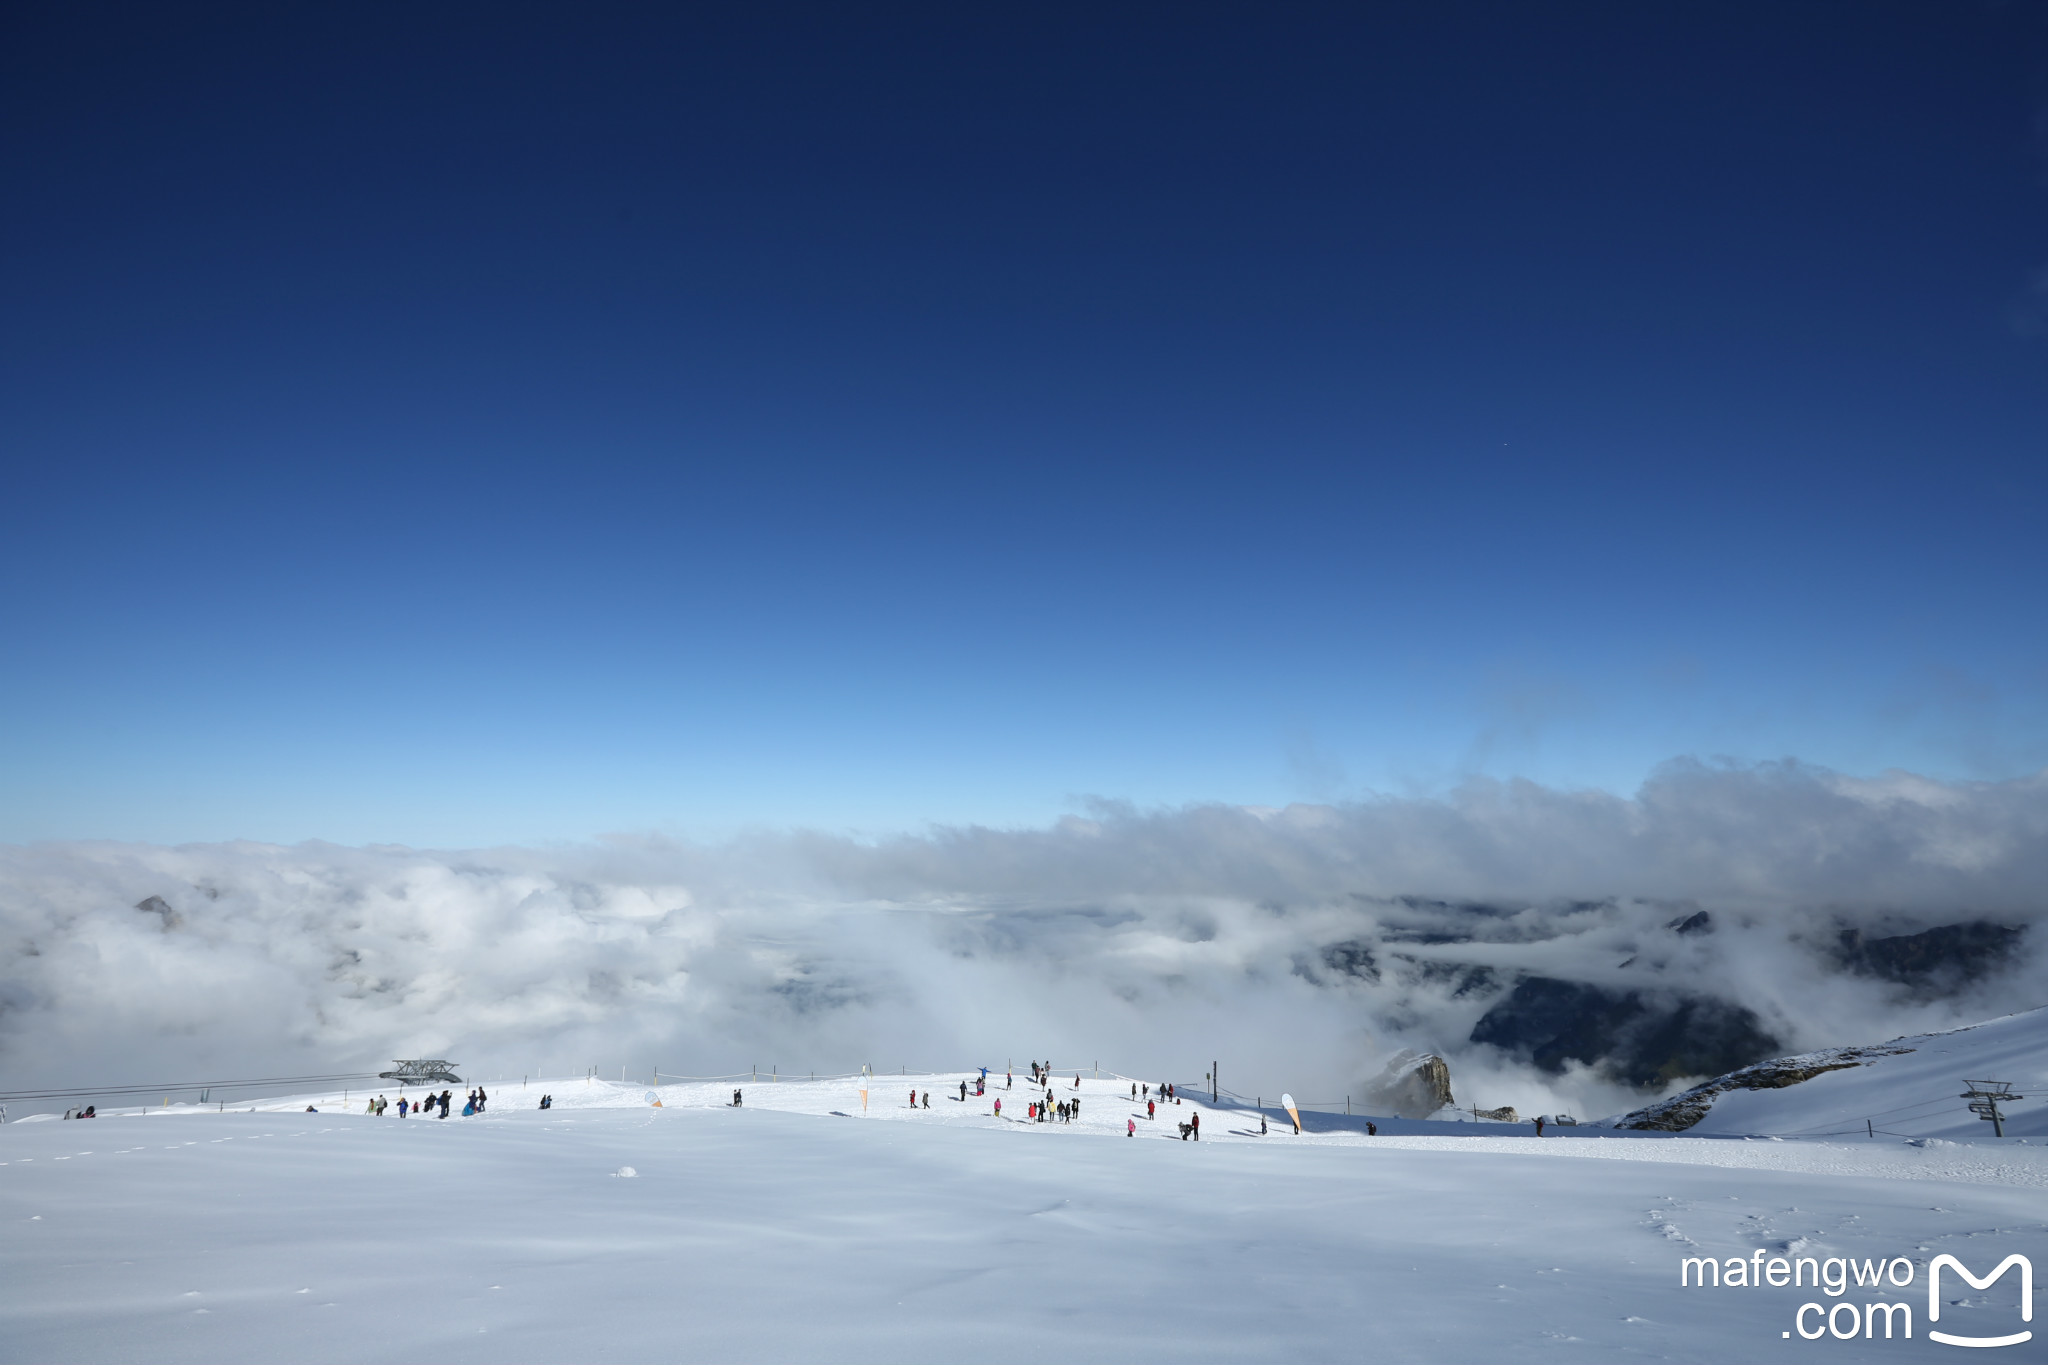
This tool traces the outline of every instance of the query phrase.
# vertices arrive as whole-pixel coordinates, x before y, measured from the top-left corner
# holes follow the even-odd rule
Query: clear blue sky
[[[0,36],[0,836],[468,843],[797,823],[863,830],[1049,819],[1082,798],[1269,803],[1441,789],[1475,772],[1626,791],[1675,754],[2007,777],[2048,763],[2048,10],[2039,5],[1448,6],[568,7],[10,9]]]

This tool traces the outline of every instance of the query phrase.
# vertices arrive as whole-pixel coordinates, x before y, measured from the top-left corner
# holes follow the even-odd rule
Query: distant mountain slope
[[[2025,1098],[2007,1108],[2006,1137],[2048,1137],[2048,1009],[2037,1009],[1952,1031],[1901,1038],[1886,1043],[1824,1050],[1757,1063],[1712,1079],[1680,1094],[1610,1120],[1615,1127],[1692,1133],[1794,1136],[1849,1135],[1863,1132],[1956,1140],[1993,1140],[1993,1126],[1970,1113],[1962,1096],[1966,1080],[2004,1080]]]

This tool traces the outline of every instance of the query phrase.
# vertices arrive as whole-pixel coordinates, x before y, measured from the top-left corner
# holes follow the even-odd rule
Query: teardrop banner
[[[1295,1134],[1299,1135],[1302,1131],[1301,1120],[1295,1103],[1290,1094],[1283,1093],[1281,1101],[1292,1121]]]

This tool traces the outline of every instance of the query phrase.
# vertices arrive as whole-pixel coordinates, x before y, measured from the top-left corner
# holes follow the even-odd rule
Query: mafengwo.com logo
[[[1919,1274],[1915,1262],[1903,1256],[1888,1260],[1798,1257],[1769,1257],[1761,1249],[1748,1258],[1680,1258],[1681,1288],[1813,1288],[1835,1302],[1805,1302],[1795,1310],[1793,1326],[1780,1334],[1784,1337],[1855,1339],[1889,1339],[1912,1339],[1916,1325],[1910,1296],[1884,1301],[1911,1287]],[[2031,1340],[2032,1331],[2017,1324],[2031,1322],[2033,1289],[2031,1260],[2015,1252],[1980,1277],[1953,1254],[1936,1255],[1926,1268],[1925,1336],[1930,1340],[1952,1346],[1990,1348],[2018,1345]],[[2002,1325],[2019,1330],[1963,1333],[1940,1330],[1944,1271],[1952,1273],[1946,1283],[1953,1294],[1962,1284],[1985,1292],[2014,1269],[2018,1272],[2017,1323],[2008,1320],[2013,1311],[1984,1302],[1967,1304],[1973,1327],[1983,1329],[2006,1317]],[[1851,1290],[1863,1290],[1860,1296],[1846,1297]],[[1952,1310],[1949,1325],[1958,1325]]]

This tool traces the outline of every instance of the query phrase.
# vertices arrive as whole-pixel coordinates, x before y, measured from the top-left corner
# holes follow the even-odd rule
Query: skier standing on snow
[[[487,1093],[481,1085],[477,1088],[477,1111],[480,1113],[484,1112],[487,1100]]]
[[[1194,1140],[1199,1141],[1199,1111],[1191,1116],[1190,1126]]]
[[[1146,1102],[1148,1120],[1156,1118],[1154,1101],[1148,1099]]]
[[[1135,1133],[1135,1124],[1134,1119],[1127,1118],[1127,1137],[1134,1137]]]
[[[1002,1102],[999,1096],[994,1101],[994,1113],[996,1117],[1001,1118],[1001,1112]]]
[[[967,1081],[963,1080],[960,1084],[960,1099],[963,1104],[967,1096]]]

